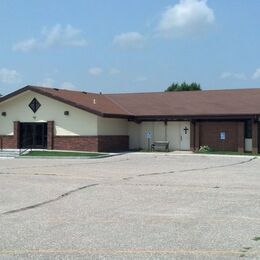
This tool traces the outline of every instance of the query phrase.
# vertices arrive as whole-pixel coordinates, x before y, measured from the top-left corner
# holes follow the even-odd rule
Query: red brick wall
[[[20,148],[20,122],[18,121],[16,121],[12,124],[14,124],[14,137],[15,147],[13,148]]]
[[[17,141],[15,137],[13,136],[7,136],[5,135],[3,136],[4,135],[0,136],[0,149],[16,149],[17,147]]]
[[[98,136],[98,149],[99,151],[112,152],[126,151],[129,150],[129,136]]]
[[[20,144],[20,122],[16,121],[13,124],[14,130],[14,134],[9,136],[10,135],[0,135],[0,149],[15,149],[19,148]]]
[[[258,148],[259,144],[259,123],[254,121],[253,120],[252,127],[252,153],[257,154],[259,150]]]
[[[245,124],[242,120],[241,122],[237,122],[238,126],[238,146],[237,151],[241,153],[242,151],[242,154],[245,150]]]
[[[54,128],[54,121],[48,121],[47,124],[47,149],[53,149],[53,144]]]
[[[238,151],[238,142],[242,137],[242,142],[244,142],[244,136],[239,136],[238,130],[239,128],[239,122],[212,122],[206,121],[208,122],[200,122],[199,125],[199,136],[200,146],[207,145],[215,150],[224,151]],[[220,140],[220,134],[221,132],[225,132],[226,138],[225,140]]]
[[[53,149],[58,150],[67,150],[88,151],[111,152],[123,151],[127,151],[129,148],[129,137],[127,136],[54,136],[53,139]]]
[[[192,122],[191,120],[190,125],[190,150],[195,151],[195,122]]]
[[[63,150],[91,151],[108,152],[127,151],[129,148],[129,136],[53,136],[53,122],[48,122],[48,149]],[[10,136],[0,136],[0,149],[14,149],[19,148],[19,122],[14,122],[14,135]]]
[[[258,123],[258,151],[260,154],[260,123]]]
[[[54,136],[53,139],[53,149],[58,150],[68,150],[87,151],[98,151],[98,140],[97,136]]]

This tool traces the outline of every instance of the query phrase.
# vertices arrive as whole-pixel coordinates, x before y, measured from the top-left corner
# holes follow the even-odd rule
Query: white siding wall
[[[180,150],[180,135],[181,137],[180,128],[180,122],[168,122],[167,127],[167,138],[170,143],[169,148],[171,150]]]
[[[98,135],[128,135],[128,120],[126,119],[120,119],[106,118],[98,117]]]
[[[28,122],[38,122],[55,121],[55,135],[97,135],[97,116],[93,114],[87,112],[73,107],[66,104],[47,97],[43,95],[31,91],[27,91],[23,93],[0,104],[0,135],[13,135],[13,121]],[[42,104],[38,111],[34,114],[28,105],[34,97]],[[5,111],[7,113],[6,117],[1,116],[1,112]],[[69,111],[69,116],[64,116],[64,111]]]
[[[148,132],[148,131],[152,133],[152,137],[151,142],[156,141],[162,141],[166,140],[165,131],[165,127],[164,122],[143,122],[141,125],[141,145],[142,149],[147,149],[148,147],[148,141],[146,137],[146,132]]]
[[[129,144],[129,148],[133,150],[136,149],[140,149],[141,147],[140,143],[141,135],[140,131],[141,129],[140,124],[135,123],[133,122],[129,122],[128,125]]]
[[[166,126],[164,122],[143,122],[139,124],[133,123],[134,122],[129,122],[128,130],[130,146],[130,149],[148,149],[148,141],[145,135],[148,131],[152,133],[152,137],[151,142],[158,141],[164,141],[166,140],[170,142],[170,150],[181,150],[181,128],[182,122],[175,121],[173,122],[167,122]],[[188,126],[189,126],[189,122],[186,122]]]

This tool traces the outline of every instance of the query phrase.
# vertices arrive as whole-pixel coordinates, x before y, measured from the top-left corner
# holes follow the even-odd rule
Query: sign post
[[[221,133],[220,131],[220,138],[222,145],[222,152],[224,149],[224,142],[226,139],[226,132],[222,131]]]
[[[148,146],[148,151],[150,151],[151,146],[152,132],[151,131],[147,131],[146,133],[145,131],[145,136],[147,140]]]

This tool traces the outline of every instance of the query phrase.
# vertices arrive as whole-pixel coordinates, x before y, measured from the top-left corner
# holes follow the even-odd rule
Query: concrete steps
[[[19,152],[21,151],[18,150],[0,150],[0,158],[5,158],[10,157],[14,158],[19,156]]]

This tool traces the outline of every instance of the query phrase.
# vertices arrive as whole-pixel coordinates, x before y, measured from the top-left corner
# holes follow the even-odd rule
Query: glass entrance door
[[[43,149],[47,148],[47,123],[21,123],[20,126],[20,147],[23,148],[36,148]]]

